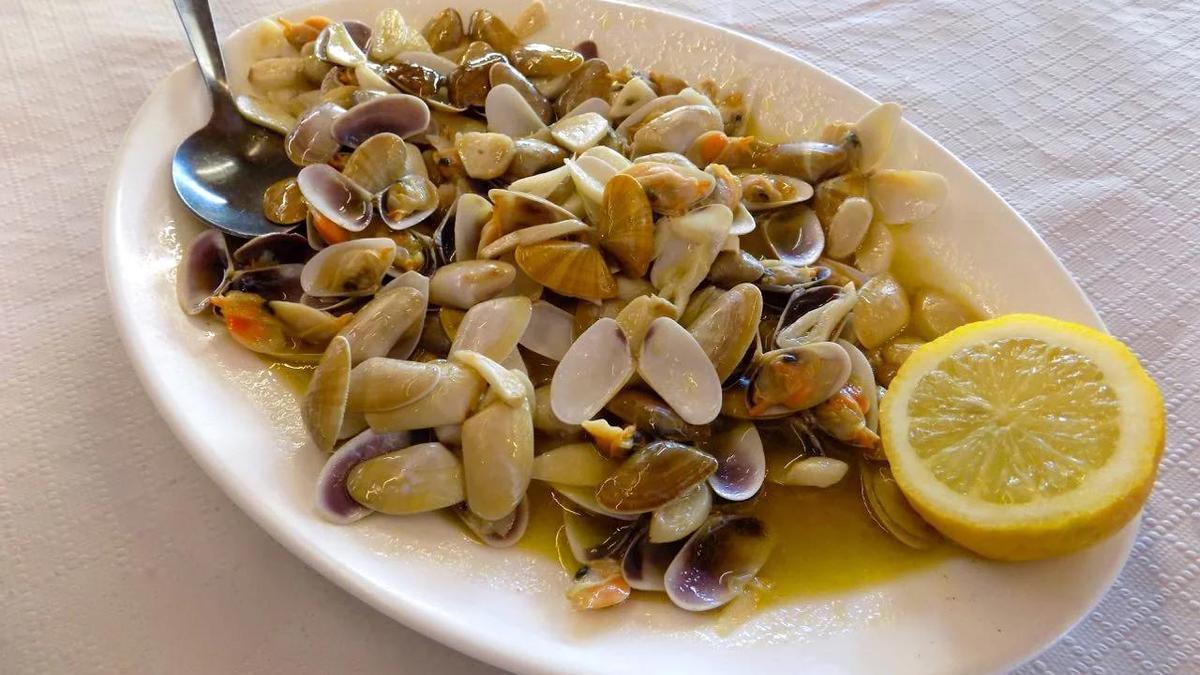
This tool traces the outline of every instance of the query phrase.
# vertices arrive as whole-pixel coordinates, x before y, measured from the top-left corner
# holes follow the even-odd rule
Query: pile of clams
[[[250,65],[251,92],[237,99],[245,118],[281,133],[298,171],[263,194],[264,214],[287,231],[241,242],[207,230],[187,248],[178,279],[179,301],[188,314],[214,313],[238,343],[271,359],[315,365],[300,413],[315,446],[330,455],[316,487],[316,510],[330,522],[349,523],[375,513],[403,515],[448,509],[486,546],[506,547],[520,540],[530,520],[527,492],[533,480],[550,486],[578,569],[567,596],[575,608],[594,609],[620,604],[634,590],[661,592],[689,612],[718,608],[743,594],[770,555],[773,535],[752,508],[768,477],[768,452],[791,458],[774,482],[802,489],[828,488],[860,462],[865,506],[881,527],[911,547],[929,546],[935,537],[894,488],[879,444],[877,410],[890,377],[915,347],[975,317],[954,299],[933,289],[905,289],[889,270],[896,243],[892,232],[932,215],[946,198],[946,182],[933,172],[883,168],[901,109],[884,103],[855,122],[834,122],[816,139],[771,143],[746,134],[748,104],[739,93],[606,61],[592,41],[565,48],[532,40],[547,20],[540,0],[508,23],[485,9],[465,17],[446,8],[419,28],[387,9],[371,24],[314,17],[261,23],[260,42],[277,44],[279,54]]]

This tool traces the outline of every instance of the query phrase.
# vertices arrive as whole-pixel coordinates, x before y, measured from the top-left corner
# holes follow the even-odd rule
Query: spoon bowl
[[[172,159],[172,180],[178,196],[194,214],[211,226],[234,236],[247,238],[292,229],[292,225],[278,225],[266,219],[262,206],[264,191],[273,183],[296,174],[297,170],[285,154],[282,139],[279,135],[245,121],[236,109],[226,79],[225,69],[207,0],[174,0],[212,101],[212,113],[209,123],[183,141],[178,147]]]

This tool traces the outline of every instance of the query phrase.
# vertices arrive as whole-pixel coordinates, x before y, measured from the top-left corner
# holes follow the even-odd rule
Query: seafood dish
[[[176,284],[183,311],[223,323],[233,341],[265,358],[309,368],[299,412],[315,451],[329,455],[315,482],[315,513],[334,523],[438,511],[451,515],[483,546],[518,545],[537,509],[551,510],[572,563],[564,588],[569,605],[586,611],[619,605],[636,592],[661,593],[683,611],[708,611],[752,598],[779,537],[758,512],[785,490],[820,492],[853,480],[858,509],[899,546],[925,550],[946,546],[936,508],[914,503],[898,464],[893,476],[881,423],[892,382],[911,355],[955,329],[987,318],[973,305],[942,289],[909,286],[893,268],[898,230],[932,217],[950,196],[946,180],[936,172],[892,166],[886,158],[902,123],[900,105],[884,102],[854,120],[830,120],[814,138],[772,139],[756,130],[746,93],[606,59],[603,44],[549,45],[536,40],[548,17],[538,0],[509,23],[483,8],[466,15],[448,7],[420,24],[389,8],[371,24],[318,17],[262,22],[267,38],[287,43],[293,53],[251,62],[238,109],[247,120],[279,133],[297,172],[264,193],[262,211],[279,231],[243,241],[209,228],[187,246]]]

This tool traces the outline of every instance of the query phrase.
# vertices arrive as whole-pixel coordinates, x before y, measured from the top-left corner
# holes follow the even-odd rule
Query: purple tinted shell
[[[352,498],[347,489],[348,474],[358,464],[369,459],[410,446],[410,435],[406,432],[380,434],[368,429],[349,440],[331,455],[319,475],[317,481],[315,504],[317,512],[328,521],[339,524],[353,523],[369,514],[373,511],[361,505]]]

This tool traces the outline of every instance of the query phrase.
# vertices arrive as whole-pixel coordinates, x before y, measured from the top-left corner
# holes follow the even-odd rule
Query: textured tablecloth
[[[202,473],[159,419],[135,378],[110,321],[99,248],[102,195],[123,130],[155,82],[190,55],[168,0],[0,0],[0,469],[0,673],[154,672],[161,673],[495,672],[388,620],[308,569],[251,522]],[[760,37],[816,63],[879,98],[902,102],[909,118],[970,165],[1035,226],[1085,288],[1113,332],[1133,346],[1161,385],[1168,404],[1168,447],[1132,559],[1103,603],[1061,642],[1022,669],[1028,673],[1200,673],[1200,451],[1200,367],[1196,328],[1200,323],[1200,5],[1194,2],[968,0],[936,2],[749,0],[672,0],[661,5]],[[222,32],[283,5],[277,0],[219,0],[214,6]]]

